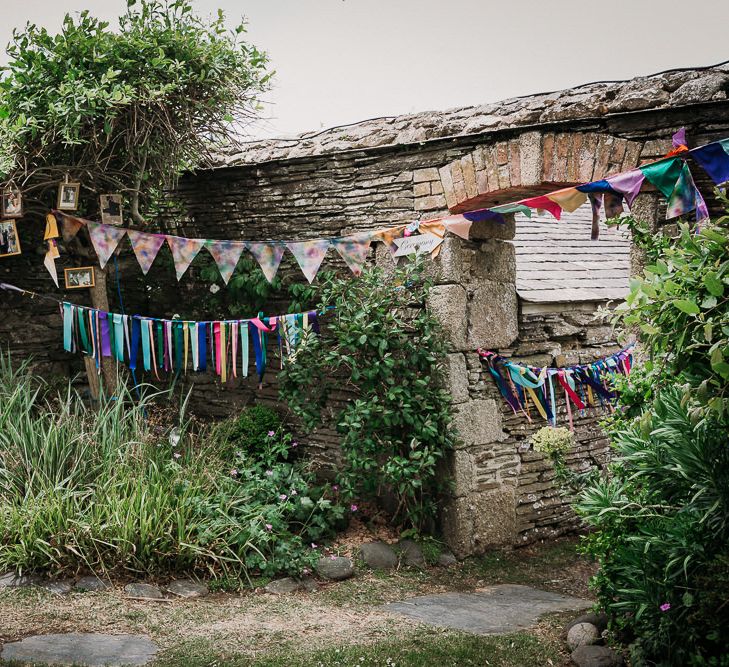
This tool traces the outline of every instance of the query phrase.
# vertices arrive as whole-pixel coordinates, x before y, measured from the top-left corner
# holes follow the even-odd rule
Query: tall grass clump
[[[83,570],[110,574],[133,573],[158,574],[186,572],[219,576],[273,575],[279,572],[297,574],[314,561],[317,553],[309,545],[329,533],[342,514],[325,487],[316,486],[312,472],[301,462],[291,460],[291,437],[281,429],[269,431],[246,451],[235,451],[215,436],[221,428],[191,432],[184,418],[184,403],[177,422],[164,426],[149,418],[161,396],[149,393],[137,403],[121,383],[116,397],[102,398],[92,410],[70,388],[60,395],[47,394],[44,385],[29,374],[26,363],[13,368],[8,356],[0,355],[0,569],[72,573]]]

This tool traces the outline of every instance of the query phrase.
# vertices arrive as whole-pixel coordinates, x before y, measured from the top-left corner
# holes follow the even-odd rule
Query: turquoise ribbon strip
[[[63,320],[64,332],[64,350],[71,352],[72,350],[72,326],[73,314],[72,305],[68,303],[64,303],[63,306],[64,316]]]
[[[146,320],[141,320],[141,334],[143,354],[144,371],[149,371],[151,368],[151,355],[150,344],[149,327]]]

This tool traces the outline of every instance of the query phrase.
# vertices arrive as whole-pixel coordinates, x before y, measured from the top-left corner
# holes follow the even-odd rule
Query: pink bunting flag
[[[210,240],[206,242],[206,247],[215,261],[225,284],[227,285],[237,265],[241,255],[246,246],[245,242],[227,241],[218,241]]]
[[[576,210],[587,201],[587,195],[573,187],[569,187],[547,194],[547,198],[558,205],[562,209],[570,213]]]
[[[360,275],[364,268],[369,251],[372,238],[372,233],[362,233],[332,240],[332,243],[339,254],[352,272],[356,275]]]
[[[134,230],[126,230],[133,250],[144,275],[147,274],[165,240],[165,236],[161,234],[154,234],[146,233]]]
[[[259,243],[248,243],[248,249],[256,259],[268,281],[272,283],[275,277],[285,250],[285,246],[281,243],[272,242],[270,243],[263,242]]]
[[[98,257],[100,266],[103,270],[111,256],[126,233],[126,229],[114,226],[91,221],[86,221],[87,226],[91,240]]]
[[[292,242],[286,244],[289,249],[296,259],[302,271],[309,283],[313,282],[325,256],[330,244],[329,240],[312,240],[314,241],[296,242]]]
[[[445,229],[451,233],[465,240],[468,240],[473,221],[468,220],[462,215],[447,217],[444,221]]]
[[[561,214],[561,206],[546,196],[540,196],[520,201],[519,203],[527,206],[533,208],[546,210],[552,214],[555,219],[560,220]]]
[[[189,239],[181,237],[171,236],[166,236],[167,243],[171,249],[175,266],[177,279],[179,281],[189,267],[192,262],[205,244],[207,240],[201,239]]]
[[[639,168],[634,170],[615,175],[606,179],[607,183],[615,190],[623,195],[629,207],[631,207],[642,186],[645,176]]]

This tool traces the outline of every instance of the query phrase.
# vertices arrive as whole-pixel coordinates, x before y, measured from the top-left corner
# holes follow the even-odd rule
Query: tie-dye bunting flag
[[[285,244],[273,242],[271,243],[249,243],[248,248],[257,261],[269,283],[272,283],[275,277],[285,250]]]
[[[356,275],[360,275],[364,269],[373,236],[372,233],[361,233],[359,234],[332,240],[332,244],[352,272]]]
[[[127,233],[135,255],[144,275],[147,274],[166,238],[165,235],[145,233],[133,230],[128,230]]]
[[[178,282],[207,241],[203,239],[189,239],[181,237],[171,236],[167,236],[166,239],[172,252],[176,273]]]
[[[246,247],[245,242],[208,240],[205,246],[215,261],[217,265],[224,283],[227,285],[234,272],[243,251]]]
[[[698,210],[707,208],[703,198],[696,187],[687,163],[683,163],[680,175],[676,182],[668,202],[666,217],[668,219],[681,216],[692,211],[697,210],[697,217],[704,216],[704,210]]]
[[[98,257],[100,266],[103,270],[111,256],[126,233],[126,229],[91,221],[87,221],[87,225],[91,240]]]
[[[638,194],[645,179],[644,173],[639,169],[635,169],[630,171],[606,178],[607,184],[614,190],[623,195],[629,207],[631,207],[635,199]]]
[[[330,245],[329,240],[312,240],[314,241],[294,242],[285,244],[294,256],[308,282],[311,283],[316,276]]]

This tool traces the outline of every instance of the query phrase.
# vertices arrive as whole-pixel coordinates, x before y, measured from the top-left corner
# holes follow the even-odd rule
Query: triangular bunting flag
[[[609,177],[606,180],[610,187],[623,195],[629,207],[631,207],[635,198],[638,194],[645,179],[644,173],[639,168],[634,170]]]
[[[127,233],[136,257],[144,274],[147,274],[165,240],[165,236],[160,234],[152,234],[141,232],[134,230],[128,230]]]
[[[541,209],[546,210],[552,214],[555,219],[560,220],[562,210],[559,204],[550,199],[546,196],[539,196],[533,198],[522,200],[520,203],[531,208]]]
[[[687,164],[684,163],[672,193],[669,198],[666,216],[668,219],[684,215],[696,208],[697,204],[696,194],[697,190]]]
[[[670,198],[677,182],[681,174],[683,162],[680,158],[672,158],[641,166],[640,170],[648,181],[656,187],[666,198]]]
[[[313,282],[329,247],[330,243],[328,240],[315,240],[311,241],[286,243],[286,245],[296,259],[302,271],[309,283]]]
[[[215,241],[211,240],[206,243],[206,247],[215,261],[225,284],[227,285],[237,265],[241,255],[246,246],[245,242],[227,241]]]
[[[109,259],[117,247],[120,241],[126,233],[126,229],[91,221],[87,221],[87,225],[91,240],[98,257],[100,266],[103,270]]]
[[[48,239],[48,249],[45,255],[44,261],[44,265],[48,271],[57,287],[59,287],[57,269],[55,263],[55,259],[59,257],[59,253],[57,245],[56,239]]]
[[[258,262],[267,280],[272,283],[276,275],[280,263],[286,247],[282,244],[273,242],[269,243],[262,242],[260,243],[249,243],[248,248]]]
[[[172,253],[176,271],[177,280],[179,281],[206,242],[204,239],[190,239],[173,236],[165,236]]]
[[[693,150],[690,155],[703,167],[716,185],[729,181],[729,140],[722,140]]]
[[[364,268],[369,251],[372,238],[372,233],[362,233],[336,239],[331,242],[337,251],[350,269],[356,275],[360,275]]]
[[[564,210],[570,213],[576,210],[587,201],[587,195],[576,188],[572,187],[559,190],[548,195],[547,196],[551,201],[559,205]]]
[[[465,240],[469,240],[470,231],[474,221],[469,220],[462,216],[454,216],[445,220],[445,229],[449,232]]]
[[[64,242],[70,241],[86,223],[86,221],[82,219],[62,213],[55,213],[62,218],[62,222],[61,231]]]

